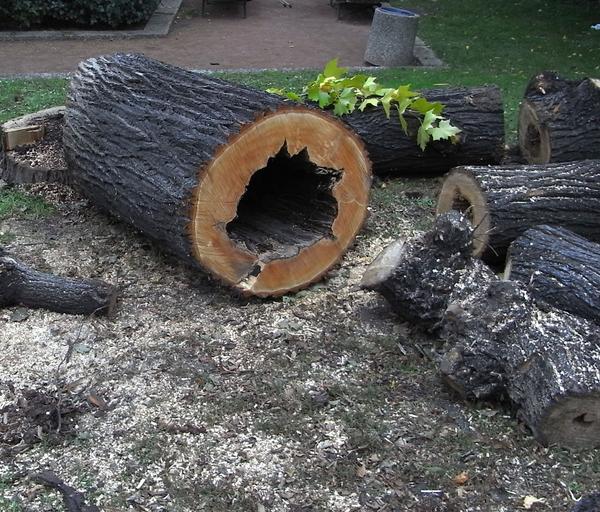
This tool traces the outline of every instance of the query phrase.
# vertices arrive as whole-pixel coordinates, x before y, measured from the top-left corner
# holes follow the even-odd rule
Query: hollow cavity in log
[[[321,168],[311,162],[306,148],[296,155],[290,157],[285,144],[276,155],[268,160],[266,167],[259,170],[252,176],[248,185],[238,204],[236,218],[227,224],[227,234],[239,246],[259,255],[260,261],[266,262],[279,258],[287,258],[295,256],[304,248],[313,245],[323,238],[333,238],[332,225],[337,214],[337,203],[332,194],[332,188],[340,180],[340,172],[333,169]]]

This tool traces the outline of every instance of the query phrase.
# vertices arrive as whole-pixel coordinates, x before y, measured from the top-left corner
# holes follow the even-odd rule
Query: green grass
[[[43,201],[41,198],[26,194],[20,191],[13,189],[5,189],[0,191],[0,220],[11,217],[26,217],[39,218],[50,214],[53,210],[52,206]]]
[[[439,84],[462,85],[497,84],[504,93],[506,109],[507,133],[512,140],[515,136],[518,105],[528,79],[540,70],[555,70],[567,77],[600,76],[600,32],[591,30],[590,26],[599,22],[600,2],[595,0],[477,0],[392,0],[395,5],[417,10],[421,15],[419,34],[449,66],[445,69],[402,69],[376,70],[372,72],[386,85],[410,83],[416,88],[434,86]],[[0,80],[0,122],[25,113],[63,103],[67,84],[66,79],[29,79],[25,80]],[[297,71],[287,72],[268,71],[252,73],[219,73],[222,77],[264,89],[273,86],[298,89],[315,75],[309,71]],[[323,50],[323,63],[335,56]]]

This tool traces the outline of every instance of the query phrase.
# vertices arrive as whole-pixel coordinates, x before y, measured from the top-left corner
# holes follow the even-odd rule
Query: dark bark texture
[[[110,315],[114,310],[116,302],[117,291],[113,286],[99,280],[91,279],[75,279],[62,277],[33,270],[0,249],[0,307],[19,305],[35,308],[42,308],[61,313],[88,315],[94,314],[101,315]]]
[[[483,256],[487,261],[503,261],[509,244],[528,229],[540,224],[547,224],[561,226],[592,240],[600,241],[600,218],[597,214],[600,210],[600,160],[586,160],[586,161],[539,165],[495,167],[470,167],[458,168],[456,172],[465,173],[473,179],[481,190],[490,225],[487,231],[487,248]]]
[[[479,165],[500,163],[503,157],[504,147],[504,114],[501,93],[497,87],[472,87],[422,90],[421,94],[430,101],[438,101],[446,105],[443,115],[463,131],[459,135],[461,141],[456,144],[446,141],[430,142],[424,152],[416,144],[417,121],[409,118],[409,136],[405,134],[393,110],[388,120],[381,108],[371,108],[361,112],[357,111],[341,118],[348,125],[359,135],[367,147],[373,166],[373,172],[380,175],[393,174],[443,174],[456,165]]]
[[[72,80],[68,97],[64,131],[65,154],[72,184],[100,207],[130,223],[155,240],[164,248],[196,266],[187,232],[191,195],[198,182],[199,172],[214,156],[218,148],[223,145],[245,125],[283,105],[283,100],[273,95],[167,65],[138,55],[119,54],[95,58],[82,62]]]
[[[592,242],[564,228],[543,225],[528,230],[510,245],[507,268],[505,277],[525,283],[538,304],[564,310],[600,324],[600,245]]]
[[[407,241],[396,247],[396,253],[390,257],[383,254],[374,261],[369,268],[362,283],[363,287],[381,293],[387,300],[396,314],[403,319],[430,329],[435,327],[442,317],[447,306],[447,301],[450,293],[462,274],[471,271],[474,267],[482,264],[471,257],[472,247],[472,227],[459,212],[452,212],[437,218],[433,229],[414,239]],[[373,278],[368,278],[368,274],[378,274]]]
[[[552,72],[544,72],[532,78],[525,91],[520,117],[524,116],[526,106],[534,111],[538,126],[547,133],[548,151],[549,158],[543,162],[557,162],[600,158],[600,81],[588,78],[581,80],[566,80]],[[529,133],[519,133],[520,142],[536,137],[535,130],[529,129]],[[527,157],[534,145],[530,139],[528,144],[521,143],[523,154]],[[527,123],[520,122],[519,131],[527,130]],[[545,148],[539,148],[543,152]]]
[[[68,485],[54,473],[50,471],[44,471],[31,476],[33,480],[57,491],[62,495],[64,504],[67,512],[100,512],[100,509],[94,505],[87,505],[85,502],[85,495]]]

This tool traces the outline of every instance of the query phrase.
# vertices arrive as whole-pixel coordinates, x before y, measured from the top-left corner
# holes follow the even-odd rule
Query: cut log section
[[[544,310],[539,309],[523,283],[500,280],[483,262],[469,255],[469,245],[464,236],[472,231],[469,220],[455,211],[438,217],[432,231],[413,240],[399,242],[383,253],[366,273],[362,284],[382,292],[399,313],[404,312],[404,317],[427,328],[436,328],[446,350],[440,361],[440,370],[445,381],[466,399],[510,401],[541,443],[592,448],[600,445],[600,327],[585,319],[551,308]],[[412,296],[416,305],[409,304]],[[425,309],[431,304],[432,313]],[[442,250],[445,241],[448,249]]]
[[[530,229],[512,243],[509,250],[504,274],[504,278],[526,283],[537,303],[567,311],[600,324],[600,245],[592,242],[564,228],[543,225]]]
[[[396,115],[392,112],[388,120],[382,108],[369,108],[362,112],[358,111],[340,118],[345,122],[361,137],[367,148],[373,165],[373,172],[380,175],[443,174],[458,165],[479,165],[500,163],[504,153],[504,113],[501,92],[498,87],[490,87],[451,88],[422,90],[422,95],[430,101],[442,102],[445,106],[444,114],[453,124],[462,130],[458,137],[458,143],[453,144],[449,141],[430,142],[423,152],[415,142],[419,123],[408,115],[409,135],[404,133]]]
[[[459,167],[453,170],[444,181],[438,200],[437,213],[442,214],[453,209],[466,213],[474,226],[473,254],[492,262],[503,261],[510,243],[528,229],[540,224],[548,224],[562,226],[590,239],[600,241],[600,218],[597,214],[600,209],[600,160],[585,161],[539,165],[523,165],[496,167]]]
[[[467,398],[500,399],[507,395],[517,408],[519,417],[529,426],[537,440],[543,445],[558,444],[580,448],[600,447],[600,331],[594,323],[555,309],[544,313],[538,309],[523,285],[512,281],[501,281],[496,278],[486,285],[481,283],[475,288],[458,285],[450,300],[451,319],[444,323],[444,338],[452,348],[441,363],[441,369],[446,381]]]
[[[111,285],[99,280],[91,279],[74,279],[41,272],[32,269],[5,252],[0,247],[0,307],[19,305],[34,308],[42,308],[61,313],[88,315],[113,315],[118,291]]]
[[[580,80],[565,80],[551,72],[545,72],[533,77],[526,89],[520,109],[518,129],[520,150],[529,163],[545,163],[600,158],[600,80],[591,78]]]
[[[377,291],[385,297],[396,314],[404,320],[420,325],[429,330],[434,329],[443,316],[448,304],[447,300],[463,271],[484,264],[472,258],[472,228],[468,222],[464,222],[462,214],[455,211],[437,218],[433,229],[409,241],[400,240],[387,247],[368,267],[361,281],[361,288]]]
[[[8,121],[0,127],[2,134],[3,142],[0,154],[0,179],[10,184],[27,184],[43,182],[63,182],[65,178],[66,166],[64,155],[62,138],[64,107],[54,107]]]
[[[351,245],[365,218],[371,179],[370,164],[362,142],[344,124],[323,112],[301,106],[289,106],[279,97],[173,67],[140,56],[122,54],[83,61],[71,83],[64,129],[65,150],[71,182],[97,205],[129,222],[159,243],[161,247],[202,268],[247,295],[274,296],[300,289],[322,277]]]

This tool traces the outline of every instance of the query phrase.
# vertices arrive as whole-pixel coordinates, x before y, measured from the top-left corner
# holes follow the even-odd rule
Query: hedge
[[[0,0],[0,19],[3,26],[25,29],[35,27],[51,27],[62,28],[66,27],[95,28],[116,28],[140,23],[146,21],[156,8],[160,0]]]

